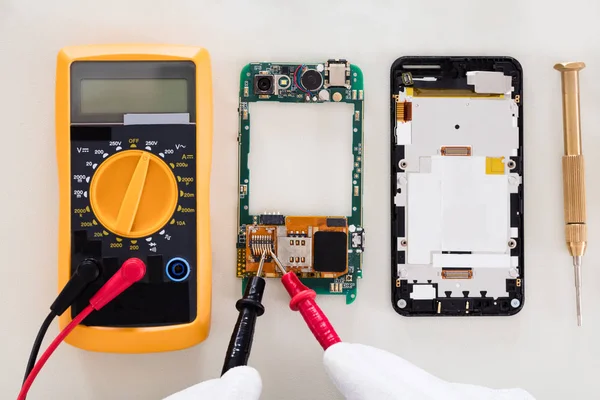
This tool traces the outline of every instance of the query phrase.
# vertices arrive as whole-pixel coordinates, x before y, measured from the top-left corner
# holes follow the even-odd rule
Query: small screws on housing
[[[517,166],[516,165],[515,161],[511,160],[510,159],[507,163],[507,167],[512,170],[513,169]]]
[[[400,242],[400,244],[402,247],[406,247],[407,245],[407,241],[406,239],[402,239]]]
[[[406,169],[407,165],[407,164],[406,160],[401,160],[399,163],[399,167],[404,170]]]
[[[508,242],[508,246],[510,249],[514,249],[517,245],[517,243],[514,239],[510,239]]]
[[[407,301],[403,299],[400,299],[399,301],[398,299],[397,306],[402,309],[406,307],[407,305]]]
[[[515,298],[511,300],[511,303],[510,303],[513,308],[518,308],[521,304],[520,300],[516,298]]]

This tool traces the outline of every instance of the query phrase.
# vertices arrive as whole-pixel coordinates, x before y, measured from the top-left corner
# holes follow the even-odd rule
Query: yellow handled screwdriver
[[[564,139],[564,155],[562,159],[564,203],[565,233],[567,247],[573,259],[576,295],[577,323],[580,327],[582,323],[581,294],[581,271],[582,257],[585,252],[587,244],[586,211],[584,169],[584,161],[582,153],[580,118],[579,91],[579,71],[585,67],[584,62],[567,62],[555,64],[554,68],[561,72]]]

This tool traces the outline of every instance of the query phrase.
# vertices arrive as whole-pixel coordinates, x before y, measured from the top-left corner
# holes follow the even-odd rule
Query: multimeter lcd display
[[[125,114],[189,114],[189,121],[195,122],[196,80],[196,69],[194,63],[189,61],[77,61],[70,65],[70,99],[71,119],[72,123],[117,124],[123,123]]]
[[[80,111],[85,114],[150,113],[188,113],[188,85],[186,79],[82,79],[80,89],[81,98]]]

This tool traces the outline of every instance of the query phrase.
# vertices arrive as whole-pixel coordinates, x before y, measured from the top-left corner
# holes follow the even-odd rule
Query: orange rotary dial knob
[[[176,207],[178,196],[177,183],[174,175],[166,163],[157,156],[146,151],[140,150],[128,150],[116,154],[106,159],[98,168],[91,181],[90,192],[91,207],[98,221],[109,230],[117,235],[129,238],[136,238],[149,235],[157,231],[169,221]]]

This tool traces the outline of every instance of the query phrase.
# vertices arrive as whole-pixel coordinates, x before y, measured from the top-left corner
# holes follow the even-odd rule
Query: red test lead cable
[[[301,283],[297,276],[292,272],[287,272],[273,252],[271,250],[271,255],[277,266],[284,274],[282,277],[282,283],[292,299],[290,302],[290,308],[294,311],[299,311],[306,323],[308,327],[324,350],[341,341],[335,330],[324,313],[317,304],[315,300],[316,295],[315,291],[310,289]]]
[[[142,260],[135,258],[130,258],[124,262],[120,269],[92,296],[87,307],[83,310],[65,327],[48,347],[36,364],[24,383],[18,396],[17,400],[25,400],[28,392],[34,380],[49,358],[67,335],[90,314],[94,311],[99,310],[128,288],[134,283],[142,279],[146,272],[146,267]]]

